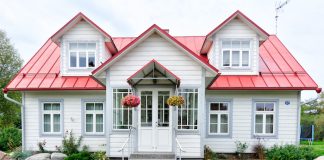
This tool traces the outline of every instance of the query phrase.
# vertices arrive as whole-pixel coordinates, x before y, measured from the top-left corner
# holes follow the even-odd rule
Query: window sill
[[[223,134],[212,134],[208,133],[210,134],[207,133],[206,138],[232,138],[232,137],[231,133]]]
[[[85,133],[81,136],[86,137],[104,137],[107,135],[104,133],[97,134],[95,133]]]
[[[63,137],[63,133],[59,132],[61,133],[42,133],[41,132],[40,137]]]
[[[198,129],[187,129],[189,130],[181,129],[176,129],[176,134],[179,135],[199,135],[200,133]]]
[[[251,136],[253,137],[251,138],[258,139],[258,138],[265,139],[277,139],[278,137],[278,136],[274,134],[268,135],[270,134],[256,134],[258,135],[255,134]]]

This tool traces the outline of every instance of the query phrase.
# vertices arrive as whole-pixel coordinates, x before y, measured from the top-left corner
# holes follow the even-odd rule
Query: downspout
[[[22,93],[22,95],[23,103],[21,103],[13,99],[8,96],[8,90],[6,87],[4,90],[3,88],[4,98],[11,102],[16,104],[21,107],[21,121],[22,137],[22,149],[24,152],[25,148],[25,127],[24,116],[25,118],[24,112],[25,114],[24,107],[25,93]]]

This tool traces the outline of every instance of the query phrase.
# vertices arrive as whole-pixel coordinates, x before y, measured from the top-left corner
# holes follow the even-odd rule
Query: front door
[[[138,123],[139,124],[138,131],[138,151],[153,152],[171,152],[172,150],[172,111],[167,104],[167,100],[171,93],[171,89],[142,89],[144,90],[139,90],[139,94],[141,98],[141,104],[139,108]]]

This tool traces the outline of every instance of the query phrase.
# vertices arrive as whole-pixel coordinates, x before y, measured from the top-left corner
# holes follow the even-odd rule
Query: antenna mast
[[[282,3],[280,1],[276,8],[275,11],[276,9],[275,23],[275,30],[276,28],[275,34],[277,34],[278,25],[279,11],[281,11],[282,8],[286,5],[287,5],[290,0],[286,0],[286,1]]]

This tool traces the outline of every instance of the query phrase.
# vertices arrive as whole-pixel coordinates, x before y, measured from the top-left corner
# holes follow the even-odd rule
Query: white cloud
[[[76,14],[80,11],[84,13],[106,31],[113,36],[137,36],[154,23],[164,28],[169,28],[172,35],[205,35],[232,13],[239,9],[263,28],[270,33],[274,33],[275,0],[271,1],[250,0],[246,1],[238,0],[203,0],[199,1],[195,0],[162,0],[158,1],[146,0],[101,0],[88,1],[86,0],[54,0],[50,1],[38,0],[30,0],[26,1],[14,0],[0,0],[0,29],[5,30],[24,60],[28,61],[33,54],[37,51],[46,40]],[[324,70],[322,72],[324,57],[320,47],[324,45],[322,38],[324,35],[324,21],[321,20],[324,15],[324,1],[314,1],[308,2],[301,0],[293,0],[284,9],[279,18],[279,37],[288,48],[316,81],[320,85],[324,86]],[[309,92],[303,92],[303,99],[316,95],[314,91]]]

